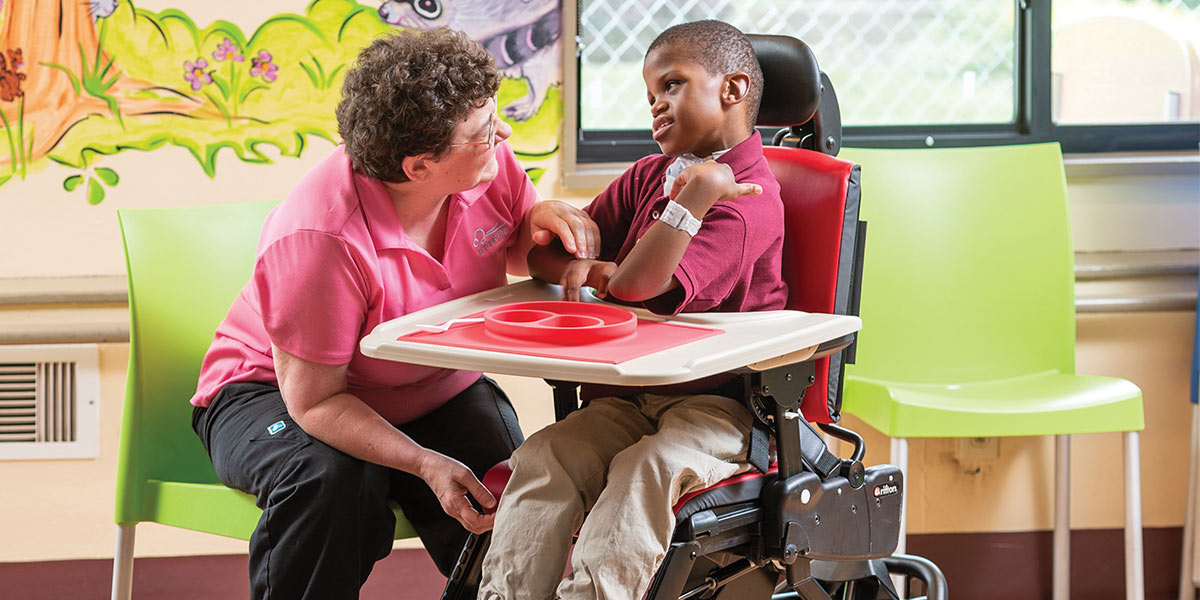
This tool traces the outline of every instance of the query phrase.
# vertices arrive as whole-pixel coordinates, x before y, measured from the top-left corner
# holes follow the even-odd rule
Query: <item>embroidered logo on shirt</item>
[[[511,229],[506,223],[500,222],[490,229],[486,230],[479,228],[475,230],[473,238],[473,245],[480,257],[490,248],[498,242],[506,238]]]
[[[267,427],[267,431],[269,435],[274,435],[283,430],[286,426],[285,422],[281,420],[274,423]]]

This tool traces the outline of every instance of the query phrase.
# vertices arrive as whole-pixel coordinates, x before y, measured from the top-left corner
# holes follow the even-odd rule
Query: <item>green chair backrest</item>
[[[252,272],[260,230],[275,201],[181,208],[118,210],[125,245],[130,309],[130,352],[118,464],[116,523],[130,523],[143,520],[143,497],[146,480],[209,483],[218,482],[202,444],[191,428],[192,408],[188,401],[195,391],[202,359],[213,338],[214,332]]]
[[[1057,143],[1027,145],[937,149],[844,149],[840,158],[861,164],[862,218],[868,222],[861,304],[862,330],[858,341],[857,364],[848,368],[847,376],[916,383],[981,381],[1047,371],[1074,373],[1074,261],[1061,151]]]

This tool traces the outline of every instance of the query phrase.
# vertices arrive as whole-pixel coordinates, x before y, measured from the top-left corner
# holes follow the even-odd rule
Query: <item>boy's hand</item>
[[[561,201],[546,200],[535,203],[530,210],[531,235],[534,243],[544,246],[550,244],[556,237],[560,239],[565,250],[576,258],[591,259],[598,256],[600,248],[600,234],[597,226],[587,213]]]
[[[591,260],[581,260],[577,259],[569,262],[563,272],[559,283],[563,288],[565,301],[580,301],[580,288],[584,285],[595,288],[597,297],[606,297],[608,283],[617,266],[614,262]]]
[[[689,194],[685,206],[699,218],[703,216],[715,202],[730,200],[747,195],[760,195],[763,189],[757,184],[736,182],[729,166],[712,160],[708,160],[684,169],[675,179],[669,195],[670,200],[677,200],[684,188],[689,185],[700,188],[696,194]]]

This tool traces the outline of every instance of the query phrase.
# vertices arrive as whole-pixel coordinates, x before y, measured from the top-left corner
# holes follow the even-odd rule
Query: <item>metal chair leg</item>
[[[890,438],[890,462],[899,468],[904,475],[905,487],[901,506],[899,540],[895,554],[906,554],[907,514],[907,505],[910,497],[911,483],[908,466],[908,443],[906,438]]]
[[[1053,546],[1053,588],[1052,599],[1057,600],[1070,600],[1070,435],[1055,435],[1055,496]]]
[[[112,591],[112,600],[130,600],[132,592],[132,578],[134,557],[133,553],[136,524],[122,525],[118,523],[113,564]]]
[[[1126,596],[1127,600],[1143,600],[1145,596],[1144,585],[1141,489],[1140,452],[1139,434],[1136,430],[1124,433],[1125,461],[1125,564]]]
[[[1197,444],[1200,431],[1200,407],[1192,404],[1191,411],[1191,430],[1189,440],[1189,450],[1188,475],[1183,536],[1181,547],[1181,565],[1179,585],[1179,600],[1195,600],[1196,585],[1194,579],[1195,535],[1197,491],[1197,479],[1198,459],[1200,454]]]
[[[906,438],[890,438],[890,462],[899,468],[904,477],[905,489],[902,497],[899,530],[899,536],[897,548],[893,556],[906,554],[907,518],[907,508],[912,489],[908,466],[908,442]],[[891,575],[892,582],[899,595],[899,600],[907,599],[906,579],[905,575]]]

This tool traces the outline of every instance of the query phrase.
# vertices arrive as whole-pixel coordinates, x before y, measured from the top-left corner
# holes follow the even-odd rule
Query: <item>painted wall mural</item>
[[[445,25],[465,31],[491,52],[504,75],[498,98],[501,114],[514,128],[512,145],[535,181],[545,170],[538,165],[557,153],[562,115],[560,53],[560,0],[391,0],[363,2],[348,0],[313,0],[299,13],[274,14],[248,34],[231,21],[219,20],[201,28],[183,9],[149,10],[137,8],[132,0],[0,0],[0,117],[4,133],[0,140],[0,184],[41,170],[61,170],[63,191],[98,205],[123,176],[110,168],[93,165],[99,157],[125,152],[149,152],[168,145],[185,148],[208,177],[217,175],[219,159],[270,164],[265,147],[274,147],[284,157],[299,157],[311,135],[337,142],[335,110],[344,73],[363,46],[394,27],[426,29]]]

